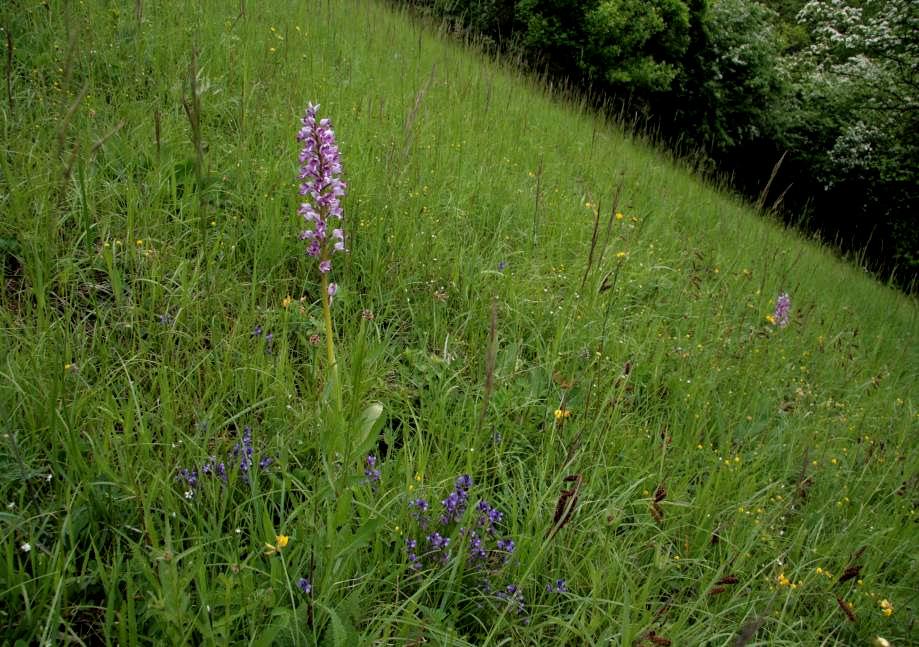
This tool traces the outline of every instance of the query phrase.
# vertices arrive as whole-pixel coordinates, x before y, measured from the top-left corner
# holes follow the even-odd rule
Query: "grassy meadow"
[[[734,199],[617,124],[383,3],[359,0],[129,3],[47,0],[3,4],[0,193],[0,644],[559,645],[825,645],[916,644],[919,603],[918,304]],[[299,238],[297,132],[308,101],[333,122],[348,186],[344,207],[348,254],[335,256],[332,315],[340,381],[330,380],[317,266]],[[782,292],[792,299],[788,325],[768,320]]]

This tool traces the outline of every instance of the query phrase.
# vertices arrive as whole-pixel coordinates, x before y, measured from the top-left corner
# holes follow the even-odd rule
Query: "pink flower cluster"
[[[342,171],[339,151],[330,119],[316,120],[319,106],[310,103],[302,120],[302,126],[296,137],[303,145],[299,158],[301,165],[299,175],[300,183],[299,194],[305,198],[298,211],[307,223],[307,229],[301,232],[300,239],[310,241],[306,253],[319,259],[319,270],[323,273],[331,272],[331,256],[334,251],[345,251],[344,234],[340,226],[329,230],[329,218],[334,217],[341,221],[343,216],[340,198],[344,196],[347,185],[339,177]],[[330,295],[335,293],[335,283],[329,285]]]
[[[778,296],[773,316],[773,320],[774,324],[781,327],[785,327],[789,322],[789,314],[791,303],[789,295],[783,292]]]

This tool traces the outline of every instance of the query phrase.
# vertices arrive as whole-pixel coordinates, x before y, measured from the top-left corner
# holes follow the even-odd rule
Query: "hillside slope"
[[[211,0],[183,8],[142,3],[129,12],[101,2],[53,3],[0,9],[13,45],[12,98],[4,104],[0,191],[4,289],[0,296],[0,418],[2,426],[0,633],[12,641],[208,644],[252,638],[259,644],[632,644],[727,644],[746,631],[761,645],[865,644],[877,635],[906,645],[915,621],[918,489],[916,304],[709,186],[620,128],[380,4],[355,0],[302,4],[267,0],[235,7]],[[335,409],[325,361],[317,272],[299,241],[296,129],[311,100],[334,122],[349,190],[344,203],[349,254],[332,270],[339,289],[333,307],[345,406]],[[783,291],[792,299],[787,326],[767,321]],[[452,489],[462,519],[439,522]],[[380,418],[365,424],[361,414],[372,401],[383,405]],[[271,465],[245,467],[246,448]],[[473,533],[488,546],[478,562]]]

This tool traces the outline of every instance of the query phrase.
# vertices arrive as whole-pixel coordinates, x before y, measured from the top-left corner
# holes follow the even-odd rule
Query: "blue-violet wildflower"
[[[496,544],[497,550],[505,553],[503,560],[505,563],[509,560],[512,555],[514,551],[516,546],[513,540],[509,538],[506,539],[498,540]]]
[[[252,456],[253,452],[252,441],[252,429],[248,425],[244,427],[241,443],[236,443],[232,451],[232,457],[240,459],[240,469],[246,480],[252,464]]]
[[[422,530],[427,530],[429,523],[428,512],[429,508],[429,504],[427,500],[420,498],[419,498],[409,501],[409,507],[411,510],[411,515],[416,521]]]
[[[239,469],[245,482],[249,482],[249,474],[254,463],[253,456],[254,452],[252,438],[252,427],[246,426],[243,431],[241,440],[235,444],[232,450],[228,452],[228,458],[239,459]],[[201,468],[201,475],[218,477],[225,485],[228,480],[227,465],[223,462],[218,462],[216,456],[211,455]],[[197,470],[190,470],[186,468],[181,468],[176,478],[185,482],[190,489],[186,493],[186,498],[191,499],[199,483],[199,474]],[[269,456],[262,456],[258,462],[258,466],[261,470],[265,470],[274,462],[274,458]]]
[[[488,553],[484,546],[482,538],[474,531],[470,536],[468,559],[469,564],[472,566],[477,567],[481,565],[486,561]]]
[[[550,582],[546,586],[546,591],[549,593],[565,593],[568,591],[565,579],[557,579],[554,584]]]
[[[517,615],[525,614],[525,606],[523,594],[515,584],[509,584],[504,591],[498,591],[495,596],[500,599],[508,602],[508,604]]]
[[[448,549],[450,542],[450,538],[442,536],[440,533],[436,531],[427,536],[426,540],[431,547],[433,553],[440,553],[440,561],[446,563],[450,557],[450,553]]]
[[[495,535],[495,524],[500,523],[503,518],[503,514],[498,510],[490,506],[487,501],[480,500],[475,508],[482,513],[478,520],[478,525],[486,530],[491,535]]]
[[[460,521],[466,508],[468,497],[468,491],[472,485],[472,480],[470,476],[466,475],[462,475],[455,480],[455,488],[442,503],[446,513],[441,517],[440,522],[442,525],[446,525],[453,521]]]
[[[374,455],[368,455],[365,460],[366,466],[364,470],[364,473],[368,481],[373,484],[379,482],[381,475],[381,471],[375,468],[377,459]]]

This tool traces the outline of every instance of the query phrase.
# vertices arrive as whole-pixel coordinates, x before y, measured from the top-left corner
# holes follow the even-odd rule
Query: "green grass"
[[[0,17],[13,42],[12,101],[2,103],[0,355],[0,631],[4,644],[421,644],[618,644],[729,645],[746,629],[760,645],[867,644],[878,634],[901,646],[915,638],[918,486],[916,303],[729,197],[612,123],[406,16],[373,2],[246,2],[244,15],[227,2],[143,3],[141,18],[124,3],[52,2],[7,5]],[[334,121],[349,187],[345,208],[350,254],[336,264],[334,312],[345,405],[339,412],[328,384],[317,273],[298,240],[295,131],[308,100]],[[485,498],[505,514],[497,538],[512,537],[517,547],[506,566],[493,555],[492,587],[518,586],[525,599],[525,614],[483,589],[482,575],[464,567],[469,546],[451,525],[454,556],[446,565],[412,572],[403,543],[423,538],[407,502],[427,496],[435,513],[461,473],[473,476],[470,504]],[[228,483],[204,476],[190,501],[178,471],[228,456],[245,425],[252,426],[256,454],[276,461],[248,483],[232,468]],[[200,103],[202,164],[184,108],[194,50]],[[575,473],[583,477],[570,521],[552,535],[555,504]],[[765,320],[782,290],[792,295],[792,321],[782,329]],[[376,454],[383,477],[375,489],[363,480],[364,453]],[[279,534],[291,538],[279,555],[264,554]],[[565,578],[568,593],[546,593],[546,583]],[[595,206],[601,207],[598,243],[591,249]],[[836,597],[851,603],[857,622],[848,621]],[[383,406],[379,419],[361,417],[372,402]],[[314,585],[308,596],[294,586],[301,576]],[[836,581],[852,565],[861,565],[858,577]],[[617,190],[622,220],[609,219]]]

